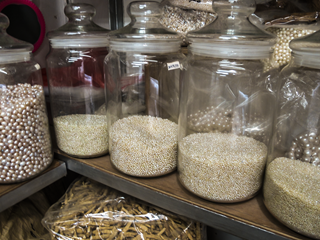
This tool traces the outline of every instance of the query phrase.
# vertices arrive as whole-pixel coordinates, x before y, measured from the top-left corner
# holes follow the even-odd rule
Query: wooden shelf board
[[[20,183],[4,184],[0,184],[0,212],[10,207],[24,199],[28,197],[42,189],[54,182],[63,177],[67,175],[66,163],[56,160],[54,160],[50,166],[42,173],[34,178],[25,181]]]
[[[176,172],[165,176],[154,178],[142,178],[132,177],[124,174],[115,169],[111,163],[108,155],[102,157],[91,159],[79,159],[68,156],[60,151],[56,151],[56,157],[67,162],[67,168],[73,171],[140,199],[181,215],[194,219],[212,227],[246,239],[264,239],[268,240],[273,239],[284,239],[305,240],[310,239],[299,234],[291,230],[282,224],[271,215],[263,204],[262,194],[260,193],[255,197],[245,202],[228,204],[216,203],[199,198],[182,187],[178,180],[178,175]]]

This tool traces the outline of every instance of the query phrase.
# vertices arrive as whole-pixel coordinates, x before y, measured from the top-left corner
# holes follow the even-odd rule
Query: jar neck
[[[159,29],[163,28],[159,21],[159,16],[132,16],[131,18],[132,20],[131,25],[132,23],[132,28],[135,28],[140,29],[140,33],[142,34],[146,34],[149,28],[150,29],[155,29],[159,28]]]
[[[270,47],[266,46],[262,46],[257,44],[247,45],[223,45],[219,43],[214,44],[212,43],[192,43],[188,48],[192,53],[197,55],[209,57],[228,59],[232,59],[253,60],[258,60],[265,59],[270,57]]]
[[[247,23],[248,20],[247,15],[241,12],[221,12],[218,16],[216,21],[218,22],[225,23],[227,27],[225,28],[228,29],[236,29],[240,26],[241,28],[241,23],[240,25],[239,21]]]
[[[80,23],[83,24],[86,22],[89,23],[92,21],[92,17],[84,15],[76,15],[74,16],[70,16],[69,18],[69,22],[73,23],[74,24],[78,24],[78,22],[82,22]]]
[[[291,63],[295,64],[299,66],[307,67],[311,68],[320,69],[320,63],[319,54],[317,53],[307,53],[298,51],[294,51],[293,53],[292,51],[292,58]]]

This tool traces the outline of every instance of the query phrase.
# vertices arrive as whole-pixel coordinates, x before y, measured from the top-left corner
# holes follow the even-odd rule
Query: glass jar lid
[[[190,50],[196,54],[221,58],[246,59],[259,59],[268,58],[272,47],[275,43],[276,39],[273,35],[257,27],[250,22],[248,18],[255,10],[256,5],[254,0],[218,0],[212,2],[213,9],[218,15],[215,21],[200,30],[190,32],[186,35],[190,43],[191,43]]]
[[[108,44],[108,36],[109,30],[106,29],[99,26],[92,21],[92,19],[96,13],[95,9],[92,5],[83,3],[73,3],[67,5],[64,10],[65,15],[69,18],[68,22],[64,25],[57,29],[48,33],[47,36],[49,39],[50,43],[53,48],[59,48],[74,47],[78,48],[85,47],[106,47]]]
[[[9,20],[6,15],[0,13],[0,63],[19,61],[30,58],[30,55],[33,49],[33,45],[29,43],[19,40],[7,34],[6,29],[8,28],[9,24]]]
[[[128,7],[127,11],[132,21],[126,26],[110,34],[110,48],[117,51],[126,52],[161,53],[170,52],[174,52],[179,50],[183,39],[176,33],[167,29],[161,25],[159,21],[161,14],[159,3],[154,1],[139,1],[137,2],[131,2]]]
[[[302,66],[310,67],[313,68],[320,69],[320,57],[319,59],[320,51],[320,31],[318,31],[314,33],[310,35],[309,35],[295,39],[290,42],[289,46],[292,50],[294,58],[294,61]]]

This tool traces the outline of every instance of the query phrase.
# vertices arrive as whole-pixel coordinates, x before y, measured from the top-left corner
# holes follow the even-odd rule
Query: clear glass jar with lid
[[[164,28],[159,22],[160,12],[159,3],[154,1],[131,2],[127,10],[132,20],[130,24],[114,32],[110,37],[110,52],[105,61],[105,80],[107,100],[107,114],[109,133],[109,150],[112,164],[119,170],[129,175],[141,177],[151,177],[160,176],[176,170],[178,124],[179,86],[180,68],[185,57],[180,50],[182,39],[175,33]]]
[[[279,84],[277,90],[277,101],[273,136],[269,154],[263,191],[264,197],[264,202],[268,210],[280,221],[293,230],[305,235],[316,239],[320,239],[320,132],[320,61],[319,57],[320,51],[320,31],[304,37],[290,41],[290,47],[292,50],[292,55],[290,63],[281,71]]]
[[[9,25],[9,20],[4,14],[0,13],[0,183],[11,183],[20,182],[31,178],[37,175],[47,168],[51,164],[53,157],[49,128],[40,65],[32,59],[32,55],[33,45],[9,36],[6,31]]]
[[[109,30],[103,28],[95,24],[92,19],[96,11],[92,5],[83,3],[69,4],[64,9],[66,16],[70,19],[67,23],[56,30],[48,33],[51,48],[46,60],[51,104],[51,108],[58,148],[69,155],[81,158],[91,158],[106,154],[108,151],[108,139],[104,89],[103,66],[104,57],[108,54],[108,34]]]
[[[264,59],[269,58],[271,48],[275,42],[275,37],[259,29],[249,22],[247,17],[255,11],[255,0],[245,0],[219,0],[213,2],[213,10],[219,15],[215,21],[202,29],[186,34],[191,43],[187,59],[181,77],[179,128],[178,171],[180,181],[186,189],[201,197],[212,201],[225,203],[243,201],[253,197],[261,187],[267,154],[267,147],[272,130],[273,108],[275,101],[275,95],[268,84],[272,75],[264,70]]]

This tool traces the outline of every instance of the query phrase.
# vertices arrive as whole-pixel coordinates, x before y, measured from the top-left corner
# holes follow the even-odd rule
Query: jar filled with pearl
[[[271,213],[278,219],[290,228],[302,234],[315,239],[320,239],[320,206],[319,202],[320,196],[320,107],[320,62],[319,58],[320,50],[320,30],[305,37],[293,40],[289,43],[292,50],[292,57],[288,65],[281,71],[280,78],[280,82],[277,89],[278,95],[274,125],[274,133],[269,150],[267,167],[264,186],[264,200],[265,204]]]
[[[117,169],[126,174],[137,177],[158,177],[175,171],[177,164],[177,149],[179,104],[180,70],[185,57],[180,50],[182,40],[180,35],[163,27],[159,22],[161,14],[159,2],[155,1],[136,1],[129,4],[128,11],[131,21],[128,25],[112,33],[110,37],[110,52],[104,61],[107,102],[107,109],[109,136],[109,149],[111,162]]]
[[[44,93],[42,82],[42,77],[39,64],[34,61],[31,54],[33,47],[31,44],[15,39],[7,34],[6,30],[9,25],[9,20],[4,14],[0,13],[0,118],[0,183],[12,183],[24,181],[37,175],[47,168],[51,164],[53,157]]]
[[[92,5],[84,3],[71,3],[65,6],[64,13],[69,20],[66,24],[48,33],[48,37],[51,48],[49,53],[46,58],[48,79],[50,92],[51,108],[57,143],[58,148],[69,155],[81,158],[91,158],[107,154],[108,150],[108,137],[104,90],[103,63],[105,57],[108,53],[108,30],[101,27],[96,24],[92,20],[97,10]]]
[[[255,1],[237,1],[219,0],[213,2],[213,9],[218,15],[215,21],[202,29],[186,34],[190,43],[188,56],[183,69],[181,80],[178,157],[178,169],[180,182],[190,191],[203,198],[217,202],[239,202],[252,198],[262,186],[262,180],[267,154],[267,146],[271,136],[273,116],[273,106],[275,102],[275,93],[267,87],[267,80],[273,77],[265,70],[263,61],[268,58],[275,40],[274,36],[252,25],[247,18],[255,9]]]

